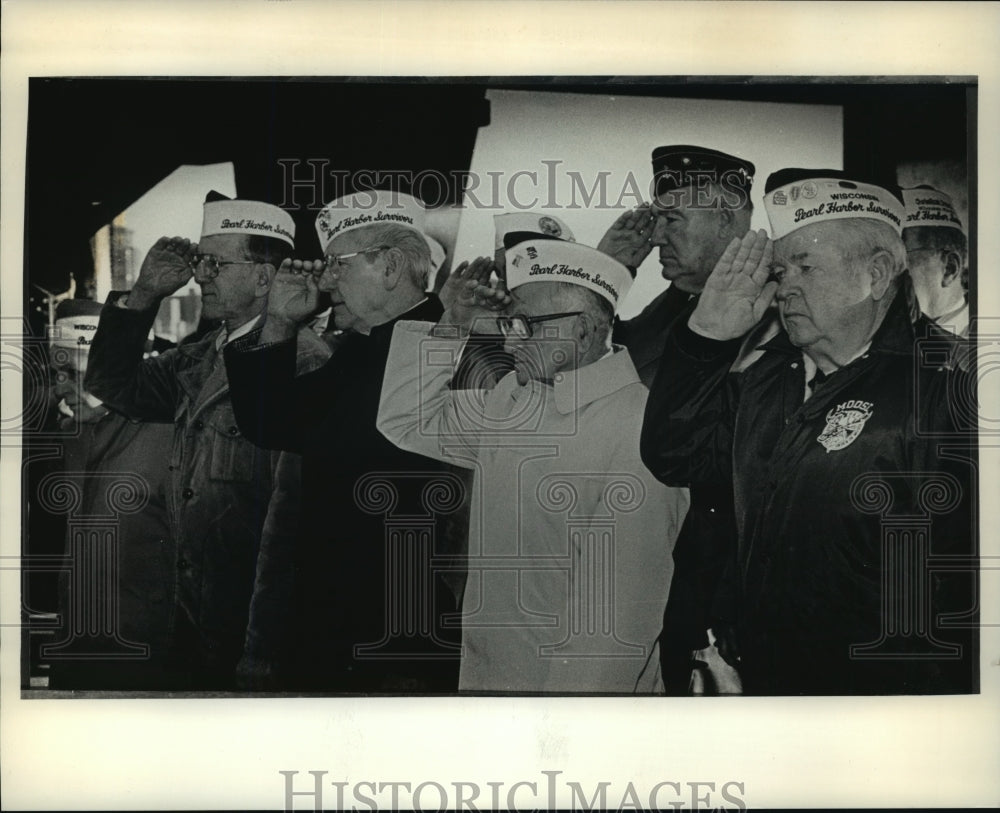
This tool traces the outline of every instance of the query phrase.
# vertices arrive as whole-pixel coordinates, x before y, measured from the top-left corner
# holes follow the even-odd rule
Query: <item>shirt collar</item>
[[[968,302],[964,302],[959,308],[941,316],[934,320],[942,328],[957,335],[964,335],[969,326],[970,314]]]
[[[215,344],[216,350],[219,351],[227,344],[249,333],[264,321],[264,312],[254,318],[248,321],[231,331],[227,329],[220,331]]]

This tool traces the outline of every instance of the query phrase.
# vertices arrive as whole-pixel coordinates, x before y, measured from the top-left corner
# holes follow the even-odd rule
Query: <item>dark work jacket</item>
[[[277,500],[296,500],[297,461],[288,461],[279,469],[280,454],[260,449],[237,428],[222,356],[216,346],[222,327],[196,341],[143,360],[143,345],[156,313],[154,308],[141,312],[105,305],[90,353],[85,387],[108,406],[135,419],[174,423],[173,442],[168,462],[171,474],[167,502],[172,532],[177,544],[178,601],[196,634],[194,657],[212,686],[226,688],[242,655],[264,660],[280,657],[273,652],[264,652],[262,637],[268,637],[275,648],[274,621],[263,616],[281,609],[271,590],[283,578],[274,565],[281,561],[280,550],[291,544],[294,531],[286,517],[297,514],[297,505],[276,505]],[[317,336],[314,349],[301,359],[304,369],[329,353]],[[256,597],[263,597],[261,628],[256,630]],[[291,487],[277,488],[282,469],[290,469],[283,478]]]
[[[973,576],[967,572],[927,576],[925,543],[934,556],[967,557],[975,552],[972,521],[974,437],[962,427],[964,400],[973,392],[964,371],[948,367],[953,341],[922,317],[913,322],[911,292],[905,280],[866,354],[835,372],[803,403],[805,381],[802,355],[783,331],[764,345],[761,357],[743,372],[729,372],[741,342],[716,342],[694,334],[683,319],[674,324],[646,411],[642,439],[643,460],[659,479],[668,484],[721,486],[733,481],[739,552],[728,572],[713,614],[736,627],[745,691],[768,694],[971,692],[976,682],[975,638],[965,629],[947,626],[937,613],[963,614],[972,608]],[[894,595],[882,581],[907,578],[908,595],[918,596],[916,621],[884,603]],[[928,632],[925,637],[897,634],[911,623]],[[914,572],[902,576],[897,563],[910,561]]]
[[[671,285],[630,320],[615,320],[612,341],[625,346],[628,350],[641,380],[647,387],[651,387],[653,379],[659,367],[670,325],[680,314],[690,309],[694,296]]]
[[[173,429],[169,424],[134,422],[112,412],[92,423],[80,424],[78,436],[66,441],[66,480],[74,483],[80,499],[71,512],[82,521],[111,521],[114,527],[113,547],[94,544],[94,540],[80,545],[68,536],[66,555],[79,575],[74,581],[67,572],[62,579],[61,603],[67,624],[64,650],[70,652],[85,641],[72,641],[72,629],[80,623],[74,616],[82,611],[83,603],[106,602],[102,584],[115,591],[114,644],[108,635],[102,642],[112,657],[79,657],[53,661],[53,688],[119,690],[176,688],[175,679],[169,671],[168,652],[173,627],[177,584],[174,577],[176,552],[167,514],[168,468]]]
[[[424,491],[433,481],[461,489],[444,465],[399,449],[378,432],[375,424],[393,326],[398,319],[437,321],[443,312],[440,301],[433,295],[393,321],[373,328],[370,335],[348,334],[324,366],[309,374],[295,378],[293,342],[257,346],[258,332],[227,345],[225,355],[236,420],[242,432],[265,448],[290,450],[302,454],[302,526],[295,558],[295,682],[301,689],[321,691],[454,691],[457,686],[457,650],[445,642],[458,640],[458,626],[445,627],[441,613],[455,611],[454,596],[420,552],[421,534],[429,533],[440,554],[442,518],[434,513]],[[398,532],[408,540],[387,557],[387,539]]]
[[[691,674],[691,653],[708,645],[707,633],[712,600],[726,565],[735,552],[736,531],[731,482],[697,484],[690,488],[691,504],[673,551],[674,571],[666,605],[659,651],[666,694],[685,694]],[[652,389],[658,371],[671,324],[680,317],[687,318],[697,298],[671,285],[633,319],[616,321],[613,340],[627,347],[643,382]],[[667,369],[663,374],[668,380],[671,374]],[[671,386],[665,379],[660,386]]]

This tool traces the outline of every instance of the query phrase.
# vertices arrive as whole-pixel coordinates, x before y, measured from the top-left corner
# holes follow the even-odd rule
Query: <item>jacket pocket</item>
[[[263,453],[242,436],[238,429],[231,407],[227,406],[216,411],[207,421],[206,431],[211,435],[212,452],[209,475],[212,480],[246,483],[253,479],[257,457]]]

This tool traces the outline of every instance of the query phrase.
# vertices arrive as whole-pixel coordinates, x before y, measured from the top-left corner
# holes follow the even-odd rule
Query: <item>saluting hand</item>
[[[267,315],[260,339],[262,343],[284,341],[296,335],[299,325],[315,313],[319,306],[320,292],[317,284],[324,268],[324,260],[305,261],[285,259],[277,270],[268,295]]]
[[[144,259],[137,279],[129,296],[128,304],[130,308],[142,310],[159,303],[160,300],[182,288],[193,276],[194,270],[192,265],[198,246],[185,238],[164,236],[158,239],[151,248]]]
[[[612,225],[602,238],[597,247],[599,251],[615,259],[622,264],[636,268],[645,260],[652,248],[652,234],[656,224],[656,217],[648,203],[643,204],[621,215]]]
[[[512,300],[503,280],[498,278],[493,284],[489,280],[494,267],[492,258],[480,257],[469,263],[464,262],[455,269],[442,291],[442,302],[447,297],[446,309],[438,325],[458,327],[461,335],[466,335],[473,326],[483,333],[496,333],[495,316],[506,311]]]
[[[703,291],[688,323],[694,332],[716,340],[729,340],[743,336],[760,321],[773,299],[778,286],[776,281],[769,281],[772,253],[772,246],[764,230],[748,232],[743,238],[733,238],[707,280]]]
[[[325,265],[323,260],[308,261],[285,259],[278,268],[268,296],[268,320],[273,319],[296,323],[304,322],[315,313],[319,305],[320,293],[318,284]]]
[[[480,257],[470,262],[464,261],[452,270],[438,294],[445,311],[462,298],[470,280],[474,280],[479,284],[488,285],[491,276],[495,270],[495,265],[490,258]]]

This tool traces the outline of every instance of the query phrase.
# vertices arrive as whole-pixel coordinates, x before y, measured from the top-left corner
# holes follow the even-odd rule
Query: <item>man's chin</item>
[[[696,280],[693,275],[687,274],[678,269],[665,269],[662,274],[663,278],[670,282],[671,287],[689,294],[699,294],[704,287],[698,285]]]
[[[661,276],[668,281],[674,286],[686,291],[694,292],[694,276],[681,267],[673,263],[661,264]]]

